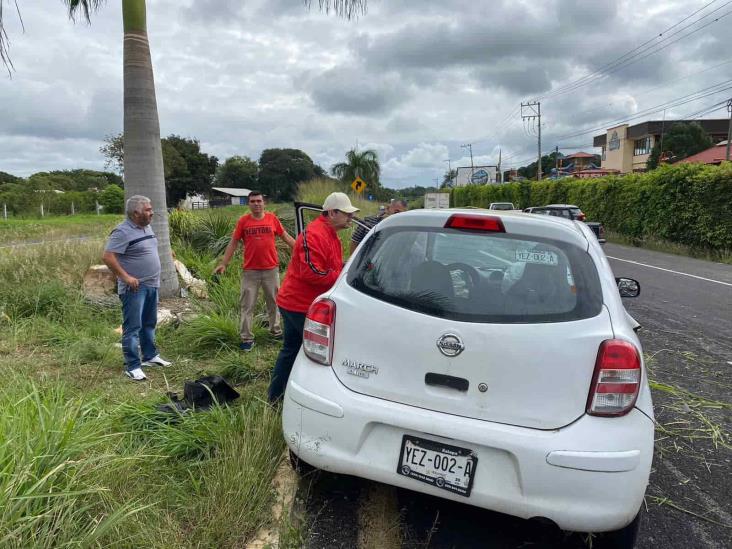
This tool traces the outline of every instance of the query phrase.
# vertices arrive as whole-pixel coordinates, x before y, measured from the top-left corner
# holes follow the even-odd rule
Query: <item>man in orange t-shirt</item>
[[[276,337],[281,337],[280,321],[277,308],[276,299],[279,288],[279,262],[276,246],[275,237],[279,237],[292,249],[296,241],[284,229],[278,217],[270,212],[266,212],[262,193],[258,191],[251,191],[248,198],[250,213],[241,217],[238,221],[221,262],[215,269],[213,273],[224,273],[240,242],[243,246],[243,268],[240,297],[240,349],[249,352],[254,345],[254,336],[252,330],[253,317],[260,286],[263,291],[268,312],[270,333]]]

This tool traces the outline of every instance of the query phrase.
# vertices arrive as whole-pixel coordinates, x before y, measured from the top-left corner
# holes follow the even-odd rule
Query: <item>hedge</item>
[[[590,179],[564,179],[549,181],[512,183],[501,185],[471,186],[456,188],[451,191],[451,206],[465,206],[486,207],[492,202],[509,201],[521,208],[558,203],[575,204],[587,214],[588,220],[603,222],[606,228],[631,238],[641,240],[651,237],[685,245],[717,251],[732,251],[732,162],[726,162],[719,166],[709,166],[701,164],[687,164],[667,165],[648,173]]]

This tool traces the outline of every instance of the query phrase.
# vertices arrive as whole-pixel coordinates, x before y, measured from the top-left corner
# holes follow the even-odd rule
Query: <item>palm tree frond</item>
[[[83,13],[84,18],[89,24],[91,21],[91,13],[97,11],[101,5],[106,1],[104,0],[63,0],[67,7],[69,17],[74,21],[76,21],[76,14],[80,9]]]
[[[367,7],[367,0],[318,0],[319,8],[327,14],[332,11],[337,15],[349,20],[366,13]],[[313,0],[304,0],[304,4],[309,8]]]

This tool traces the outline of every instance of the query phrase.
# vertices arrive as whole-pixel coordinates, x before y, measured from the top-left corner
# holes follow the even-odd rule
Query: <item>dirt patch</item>
[[[398,502],[395,487],[374,483],[368,483],[363,485],[360,501],[360,506],[358,518],[358,549],[399,549],[401,545],[400,516],[398,508]]]

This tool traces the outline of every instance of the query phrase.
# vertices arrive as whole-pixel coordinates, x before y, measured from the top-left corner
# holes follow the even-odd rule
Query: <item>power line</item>
[[[695,33],[725,17],[732,12],[728,12],[720,17],[688,33],[673,41],[658,48],[664,42],[696,24],[732,3],[731,0],[720,6],[691,23],[653,44],[657,39],[702,11],[718,0],[714,0],[704,6],[647,41],[612,61],[604,65],[590,74],[552,90],[536,99],[543,99],[567,93],[596,81],[625,67],[633,64],[664,49],[674,43]]]
[[[609,127],[613,127],[631,120],[659,112],[665,109],[675,107],[713,95],[731,89],[732,80],[728,80],[681,97],[653,107],[639,111],[632,116],[625,118],[612,120],[604,122],[601,126],[590,128],[585,130],[564,135],[556,138],[559,141],[569,138],[581,136],[590,133],[603,130]]]

